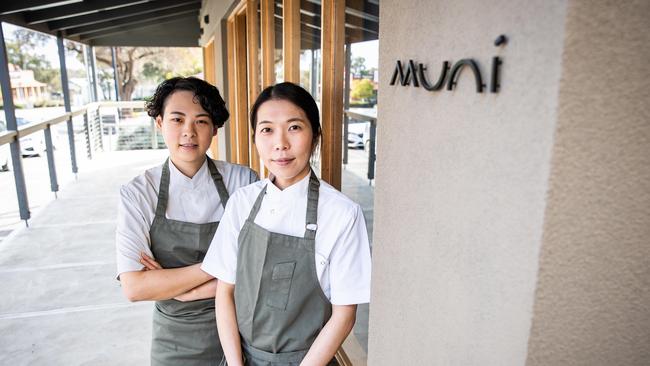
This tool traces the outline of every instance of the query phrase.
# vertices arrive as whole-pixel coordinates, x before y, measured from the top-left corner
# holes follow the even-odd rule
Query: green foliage
[[[373,84],[370,80],[366,79],[362,79],[358,80],[354,80],[352,90],[350,95],[353,100],[365,100],[371,98],[374,94],[374,88]]]
[[[163,48],[133,47],[116,47],[116,63],[118,74],[120,100],[131,100],[136,86],[145,80],[157,84],[165,79],[175,76],[190,76],[202,72],[202,57],[200,48],[179,48],[169,47]],[[101,72],[104,66],[112,67],[110,47],[97,47],[95,50],[98,63],[98,77],[103,89],[109,90],[105,85],[112,85],[113,81],[112,70],[108,72]],[[106,90],[105,96],[110,93]]]
[[[142,74],[144,78],[149,79],[156,82],[160,82],[163,81],[165,73],[160,66],[151,62],[147,62],[143,64]]]

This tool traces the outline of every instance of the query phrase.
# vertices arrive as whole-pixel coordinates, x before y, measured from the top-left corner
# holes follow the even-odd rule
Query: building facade
[[[247,120],[248,107],[261,88],[280,80],[301,81],[300,57],[307,49],[318,58],[309,87],[320,102],[325,129],[321,166],[322,178],[340,185],[345,56],[345,46],[357,39],[370,39],[376,19],[379,43],[379,91],[377,125],[377,172],[374,206],[373,277],[368,353],[352,364],[397,365],[647,365],[650,361],[650,66],[650,2],[641,0],[624,2],[572,0],[544,1],[447,1],[425,0],[387,1],[243,1],[203,1],[200,17],[207,78],[226,91],[233,116],[228,132],[221,134],[213,152],[222,158],[249,165],[264,174],[251,143]]]

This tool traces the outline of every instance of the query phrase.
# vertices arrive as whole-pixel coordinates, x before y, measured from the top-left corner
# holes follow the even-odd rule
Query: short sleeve
[[[371,267],[370,247],[363,212],[358,204],[352,209],[351,218],[334,245],[330,257],[330,291],[331,303],[337,305],[347,305],[367,303],[370,301],[370,289]]]
[[[241,227],[240,221],[237,209],[241,206],[241,194],[235,194],[229,200],[227,204],[223,215],[202,264],[201,269],[205,272],[220,280],[231,284],[235,284],[236,276],[237,255],[238,247],[238,238]]]
[[[147,221],[143,212],[141,205],[126,187],[121,187],[120,192],[116,230],[116,252],[117,274],[118,280],[121,273],[141,270],[144,266],[139,262],[140,252],[144,252],[153,257],[150,247],[149,229],[150,225]]]

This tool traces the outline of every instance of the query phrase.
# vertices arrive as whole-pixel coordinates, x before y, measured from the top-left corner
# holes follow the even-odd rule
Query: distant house
[[[38,81],[34,79],[34,72],[31,70],[22,70],[18,65],[9,64],[9,69],[13,99],[15,104],[31,104],[49,98],[49,94],[47,91],[47,84]]]

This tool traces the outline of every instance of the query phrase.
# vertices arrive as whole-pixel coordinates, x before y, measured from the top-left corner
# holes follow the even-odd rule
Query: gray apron
[[[266,191],[266,185],[261,191],[240,233],[238,240],[238,254],[235,291],[235,301],[237,320],[242,342],[242,349],[247,366],[287,366],[299,365],[322,328],[330,318],[332,313],[331,303],[323,292],[318,280],[315,265],[315,242],[319,188],[319,182],[312,170],[310,177],[306,218],[306,230],[303,238],[271,232],[254,223]],[[330,364],[336,365],[335,359]]]
[[[183,302],[172,299],[155,302],[153,317],[151,364],[156,366],[171,365],[194,365],[198,366],[217,365],[224,355],[217,334],[214,306],[214,298]],[[155,217],[150,229],[151,249],[156,261],[164,268],[178,268],[202,262],[214,235],[219,222],[200,224],[171,220],[165,217],[168,201],[169,179],[169,158],[163,166]],[[221,202],[224,208],[229,197],[223,179],[210,158],[206,158],[209,170],[219,195]]]

